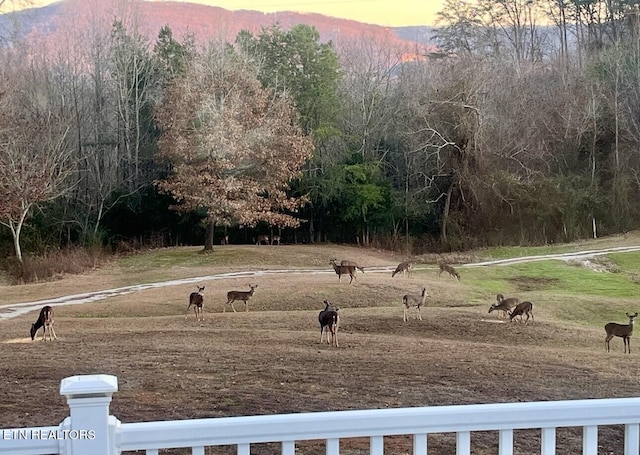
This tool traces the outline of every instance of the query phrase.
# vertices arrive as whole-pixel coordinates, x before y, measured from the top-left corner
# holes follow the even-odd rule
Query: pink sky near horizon
[[[292,11],[306,13],[317,13],[329,16],[354,20],[361,22],[386,26],[433,25],[437,13],[441,8],[444,0],[292,0],[189,0],[189,2],[221,7],[230,10],[254,10],[263,12]],[[56,2],[54,0],[32,0],[33,5],[42,6]],[[164,0],[148,0],[152,1],[166,1]]]

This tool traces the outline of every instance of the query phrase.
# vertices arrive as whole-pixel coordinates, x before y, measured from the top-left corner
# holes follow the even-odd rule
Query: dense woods
[[[97,2],[92,13],[44,40],[0,30],[0,224],[0,248],[7,256],[37,255],[51,249],[73,246],[135,247],[206,243],[211,248],[224,232],[235,243],[251,242],[256,235],[279,232],[285,242],[347,242],[420,252],[462,249],[486,245],[558,242],[628,230],[637,227],[640,180],[640,8],[636,0],[446,0],[436,28],[437,50],[399,49],[376,37],[322,43],[315,28],[302,24],[286,30],[276,24],[257,33],[242,31],[235,39],[204,42],[197,36],[175,37],[167,25],[151,40],[142,33],[135,2]],[[0,1],[0,13],[9,11],[11,0]]]

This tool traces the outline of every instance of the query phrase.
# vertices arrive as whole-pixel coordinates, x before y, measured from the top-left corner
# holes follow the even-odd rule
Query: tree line
[[[277,23],[256,33],[242,31],[232,41],[220,39],[204,43],[196,36],[174,37],[171,28],[164,25],[153,42],[142,33],[136,2],[99,3],[88,22],[56,32],[54,40],[17,39],[10,32],[0,35],[0,224],[0,249],[22,261],[22,249],[35,253],[69,245],[152,245],[203,244],[210,249],[222,234],[237,243],[251,242],[257,234],[276,233],[291,242],[348,242],[414,251],[462,249],[487,245],[559,242],[635,229],[640,214],[636,202],[640,188],[640,63],[639,8],[637,1],[555,0],[447,0],[438,16],[437,50],[398,49],[382,37],[322,42],[316,28],[301,24],[284,31]]]

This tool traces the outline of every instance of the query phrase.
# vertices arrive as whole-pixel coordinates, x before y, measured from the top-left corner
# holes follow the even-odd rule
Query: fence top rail
[[[65,438],[65,434],[60,432],[60,426],[48,426],[46,427],[18,428],[0,429],[0,453],[5,453],[15,455],[28,455],[48,453],[58,453],[59,449],[60,441]]]
[[[119,432],[123,450],[151,449],[307,440],[394,435],[513,429],[527,429],[640,423],[640,398],[596,399],[540,402],[461,405],[370,410],[362,410],[216,418],[172,421],[129,423],[121,424]]]

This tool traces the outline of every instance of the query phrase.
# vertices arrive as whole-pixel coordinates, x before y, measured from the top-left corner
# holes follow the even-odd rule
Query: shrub
[[[5,263],[5,269],[11,280],[15,284],[31,283],[35,282],[44,281],[60,278],[64,274],[78,274],[95,268],[99,265],[107,260],[107,254],[101,249],[97,247],[89,248],[83,248],[75,247],[73,248],[50,250],[39,256],[29,257],[25,257],[22,265],[14,258],[7,259]]]

